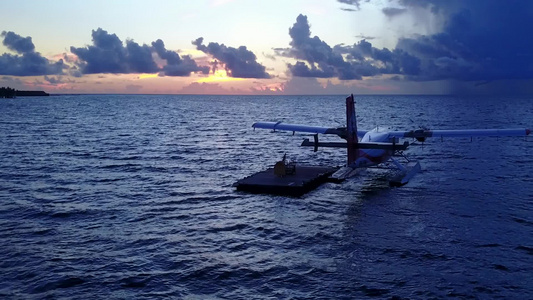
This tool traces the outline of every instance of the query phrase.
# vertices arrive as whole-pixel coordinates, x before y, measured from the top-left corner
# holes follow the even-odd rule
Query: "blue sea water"
[[[0,99],[0,297],[4,299],[155,299],[164,298],[187,299],[430,299],[434,298],[485,299],[533,299],[533,138],[478,138],[431,140],[411,147],[405,153],[422,164],[423,172],[402,188],[389,188],[384,172],[370,170],[341,185],[329,183],[299,198],[241,193],[231,187],[235,181],[274,164],[285,153],[297,162],[336,166],[344,162],[344,152],[333,148],[316,151],[298,147],[305,135],[251,129],[254,121],[282,121],[314,125],[335,126],[345,123],[344,96],[168,96],[146,95],[67,95],[42,98]],[[434,129],[533,127],[533,98],[521,97],[380,96],[357,96],[359,128],[417,129],[421,126]]]

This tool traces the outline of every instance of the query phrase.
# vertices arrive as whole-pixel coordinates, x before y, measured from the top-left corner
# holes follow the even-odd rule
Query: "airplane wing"
[[[342,137],[346,136],[346,127],[333,128],[335,127],[327,127],[313,126],[293,124],[288,124],[280,122],[257,122],[252,125],[253,128],[269,129],[276,130],[292,131],[295,132],[299,132],[327,134],[333,134]],[[365,135],[367,131],[358,130],[356,134],[361,137]]]
[[[531,130],[523,128],[517,128],[515,129],[476,129],[454,130],[426,130],[396,131],[388,132],[390,137],[405,138],[416,138],[422,140],[429,137],[462,137],[485,136],[495,137],[506,136],[526,136],[530,134]]]

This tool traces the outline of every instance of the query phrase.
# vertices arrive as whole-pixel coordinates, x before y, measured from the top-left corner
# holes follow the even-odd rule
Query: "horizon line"
[[[331,94],[200,94],[174,93],[176,94],[170,93],[50,93],[46,92],[51,96],[93,95],[127,95],[164,96],[258,96],[265,97],[272,96],[276,97],[291,96],[348,96],[351,94],[340,94],[335,93]],[[533,94],[526,93],[522,94],[493,94],[495,93],[487,94],[471,94],[467,93],[461,94],[462,93],[452,94],[453,93],[447,94],[427,93],[415,94],[409,93],[401,94],[403,93],[393,94],[367,94],[369,93],[362,94],[350,93],[356,96],[533,96]]]

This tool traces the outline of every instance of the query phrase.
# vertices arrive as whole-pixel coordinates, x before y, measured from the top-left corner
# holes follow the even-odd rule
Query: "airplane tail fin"
[[[347,166],[352,165],[357,160],[358,152],[357,146],[358,142],[357,131],[357,123],[355,109],[355,103],[353,94],[346,98],[346,106],[347,128],[347,145]]]

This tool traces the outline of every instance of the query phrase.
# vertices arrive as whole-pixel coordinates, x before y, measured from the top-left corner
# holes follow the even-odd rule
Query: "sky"
[[[106,1],[102,0],[64,0],[44,1],[22,0],[0,0],[4,9],[0,30],[0,85],[23,90],[44,90],[50,93],[231,94],[274,95],[311,94],[520,94],[533,95],[533,41],[528,32],[533,26],[533,1],[527,0],[197,0]]]

